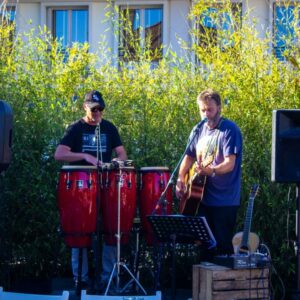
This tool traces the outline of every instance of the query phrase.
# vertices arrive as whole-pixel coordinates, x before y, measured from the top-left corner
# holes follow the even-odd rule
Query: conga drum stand
[[[82,269],[83,257],[82,252],[83,254],[82,248],[79,248],[78,251],[78,275],[76,289],[76,295],[79,296],[81,291],[82,283]]]
[[[92,245],[94,253],[95,269],[95,276],[94,289],[98,291],[98,285],[100,282],[101,276],[100,263],[102,260],[100,259],[101,253],[100,249],[101,235],[101,225],[102,223],[100,211],[101,204],[100,193],[100,180],[100,167],[98,163],[97,168],[96,187],[97,188],[96,193],[96,231],[93,236],[93,243]],[[103,164],[102,151],[101,139],[100,122],[95,129],[95,134],[97,149],[97,163],[100,159]]]
[[[126,265],[125,263],[121,262],[120,257],[121,247],[121,188],[123,184],[122,173],[122,168],[120,168],[119,171],[119,175],[117,181],[118,186],[117,193],[117,203],[117,232],[116,236],[117,244],[117,260],[113,267],[113,269],[110,276],[107,287],[105,291],[104,295],[107,295],[110,288],[115,271],[117,272],[116,281],[116,289],[117,293],[123,293],[126,289],[128,287],[129,283],[125,285],[121,290],[120,285],[120,274],[121,266],[129,274],[132,279],[142,291],[146,296],[147,294],[145,290],[137,279],[129,269]]]

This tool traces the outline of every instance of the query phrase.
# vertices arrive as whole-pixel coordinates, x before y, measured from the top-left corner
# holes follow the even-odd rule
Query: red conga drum
[[[74,248],[89,247],[91,246],[91,236],[96,230],[96,207],[97,185],[97,171],[96,167],[90,166],[62,166],[59,177],[59,181],[57,189],[58,204],[59,208],[61,225],[62,230],[65,237],[65,243],[69,246]]]
[[[101,174],[101,207],[104,239],[107,244],[112,245],[116,245],[117,241],[116,235],[118,232],[118,218],[120,222],[120,231],[121,237],[120,242],[125,245],[129,240],[129,235],[131,231],[136,211],[136,173],[134,167],[125,166],[109,170],[103,170]],[[120,217],[118,214],[118,203],[120,200]],[[120,182],[120,188],[118,187]],[[117,191],[120,190],[120,193]]]
[[[150,247],[153,243],[153,239],[154,237],[152,228],[150,224],[147,219],[147,215],[151,215],[153,212],[162,193],[165,189],[170,178],[170,171],[168,167],[142,167],[140,170],[140,188],[139,192],[140,208],[140,212],[142,229],[147,243]],[[170,185],[166,193],[166,197],[167,203],[166,208],[166,212],[164,212],[162,206],[155,210],[155,215],[171,214],[172,204],[173,200],[172,195],[172,188]]]

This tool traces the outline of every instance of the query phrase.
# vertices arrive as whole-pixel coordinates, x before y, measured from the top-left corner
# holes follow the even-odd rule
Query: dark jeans
[[[238,206],[224,206],[220,207],[214,206],[206,206],[201,203],[198,212],[198,216],[205,216],[209,226],[215,238],[217,243],[216,248],[209,254],[233,254],[232,238],[235,232],[235,228]]]

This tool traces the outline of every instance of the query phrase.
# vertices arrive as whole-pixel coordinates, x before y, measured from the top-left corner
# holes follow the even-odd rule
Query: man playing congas
[[[83,106],[85,112],[85,116],[71,124],[67,129],[55,152],[54,156],[55,160],[67,162],[71,165],[89,166],[100,166],[111,161],[113,153],[116,155],[116,159],[122,161],[127,160],[127,155],[119,134],[117,128],[110,122],[103,118],[105,103],[100,92],[93,90],[85,95]],[[101,282],[100,286],[105,286],[108,280],[116,259],[116,246],[108,246],[104,242],[102,254],[102,267]],[[78,266],[79,248],[72,248],[72,269],[76,287],[78,283]],[[88,282],[88,266],[87,249],[84,247],[82,262],[82,282]],[[97,142],[97,136],[100,137]]]

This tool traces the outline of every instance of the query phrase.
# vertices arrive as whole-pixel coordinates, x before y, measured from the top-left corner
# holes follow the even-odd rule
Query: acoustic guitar
[[[197,212],[201,201],[203,197],[205,182],[206,184],[206,177],[208,176],[203,175],[199,175],[195,170],[197,162],[196,164],[195,162],[188,172],[185,177],[186,191],[183,196],[180,200],[179,208],[179,212],[184,215],[194,216]],[[210,155],[200,164],[204,167],[208,166],[213,162],[214,156]]]
[[[258,235],[252,232],[250,232],[252,217],[254,202],[254,200],[258,192],[259,186],[256,184],[254,184],[250,192],[249,201],[245,219],[243,232],[239,232],[235,234],[232,240],[232,242],[234,250],[234,254],[250,254],[254,253],[257,249],[259,245],[259,239]]]

